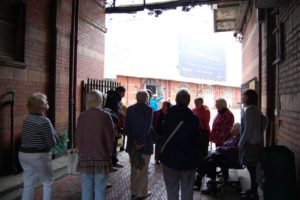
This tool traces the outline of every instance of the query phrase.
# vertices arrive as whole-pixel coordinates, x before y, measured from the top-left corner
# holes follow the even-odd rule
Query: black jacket
[[[204,147],[205,143],[201,140],[201,134],[199,126],[199,121],[197,117],[188,107],[181,105],[175,105],[169,109],[167,113],[162,127],[164,136],[164,141],[166,141],[169,136],[179,123],[180,121],[184,122],[172,138],[167,144],[164,149],[161,153],[160,158],[161,162],[168,167],[179,170],[189,170],[196,169],[200,162],[203,155],[202,151]]]

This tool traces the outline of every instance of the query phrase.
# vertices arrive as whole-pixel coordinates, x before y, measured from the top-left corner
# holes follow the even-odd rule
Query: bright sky
[[[241,43],[237,42],[233,36],[233,32],[213,33],[213,12],[210,6],[197,6],[188,12],[182,12],[179,8],[175,10],[164,11],[158,18],[153,15],[149,15],[147,11],[134,14],[108,14],[106,17],[106,26],[108,30],[106,34],[105,63],[105,69],[104,74],[105,78],[111,78],[115,79],[116,75],[120,75],[161,79],[175,80],[187,82],[225,85],[232,86],[241,86],[241,72],[242,64]],[[192,37],[199,37],[199,40],[206,40],[214,44],[222,45],[225,49],[226,55],[226,81],[222,82],[186,77],[181,76],[178,69],[179,57],[179,34],[189,35]]]

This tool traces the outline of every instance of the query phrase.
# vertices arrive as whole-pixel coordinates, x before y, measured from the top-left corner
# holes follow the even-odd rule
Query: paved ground
[[[117,171],[110,174],[109,181],[113,185],[112,188],[108,189],[108,193],[107,200],[129,200],[130,196],[129,185],[130,169],[128,161],[128,155],[125,153],[121,153],[119,157],[121,161],[125,166]],[[79,200],[81,197],[81,191],[80,180],[79,176],[74,175],[70,176],[66,176],[56,181],[54,191],[54,200]],[[147,199],[156,200],[165,200],[167,199],[164,182],[162,176],[161,169],[155,166],[153,160],[151,160],[149,171],[149,189],[153,194]],[[228,187],[225,188],[219,193],[217,197],[213,197],[205,195],[200,194],[200,192],[194,192],[194,199],[200,200],[214,200],[218,199],[229,200],[236,200],[240,199],[237,191],[235,191]],[[35,197],[36,200],[42,199],[42,189],[38,187]]]

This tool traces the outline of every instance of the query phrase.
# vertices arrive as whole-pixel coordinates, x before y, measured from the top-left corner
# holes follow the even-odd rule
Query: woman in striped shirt
[[[57,136],[53,127],[49,119],[45,115],[45,113],[49,107],[48,104],[46,95],[38,92],[33,94],[28,98],[27,102],[27,106],[29,113],[26,117],[23,124],[22,136],[22,140],[20,149],[19,154],[19,158],[21,165],[23,169],[23,179],[24,185],[22,197],[22,200],[29,200],[33,199],[36,180],[38,177],[43,185],[43,200],[50,200],[52,197],[52,189],[54,180],[53,178],[52,163],[52,159],[51,148],[57,144]]]

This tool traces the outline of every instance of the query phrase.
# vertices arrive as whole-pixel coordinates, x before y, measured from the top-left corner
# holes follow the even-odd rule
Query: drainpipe
[[[56,107],[55,109],[56,103],[55,101],[56,97],[56,73],[57,45],[57,30],[56,26],[57,20],[57,0],[53,0],[50,4],[50,39],[49,46],[50,60],[49,65],[50,63],[49,70],[49,77],[50,81],[49,90],[49,104],[51,105],[49,108],[49,117],[52,122],[53,126],[55,127],[55,121],[56,123],[55,114]]]
[[[263,23],[259,22],[258,27],[259,34],[258,47],[259,54],[258,67],[259,68],[258,71],[259,75],[257,76],[259,76],[258,83],[259,83],[258,87],[259,93],[258,98],[259,96],[258,103],[261,109],[261,104],[262,88],[262,54],[263,56],[262,47],[262,24]]]
[[[72,0],[72,11],[71,26],[70,45],[70,49],[69,70],[69,115],[68,120],[69,118],[68,135],[69,141],[68,148],[73,148],[74,146],[74,135],[76,115],[76,91],[77,85],[76,87],[77,81],[76,82],[77,76],[77,71],[76,73],[77,67],[77,46],[78,24],[78,6],[79,0]]]

